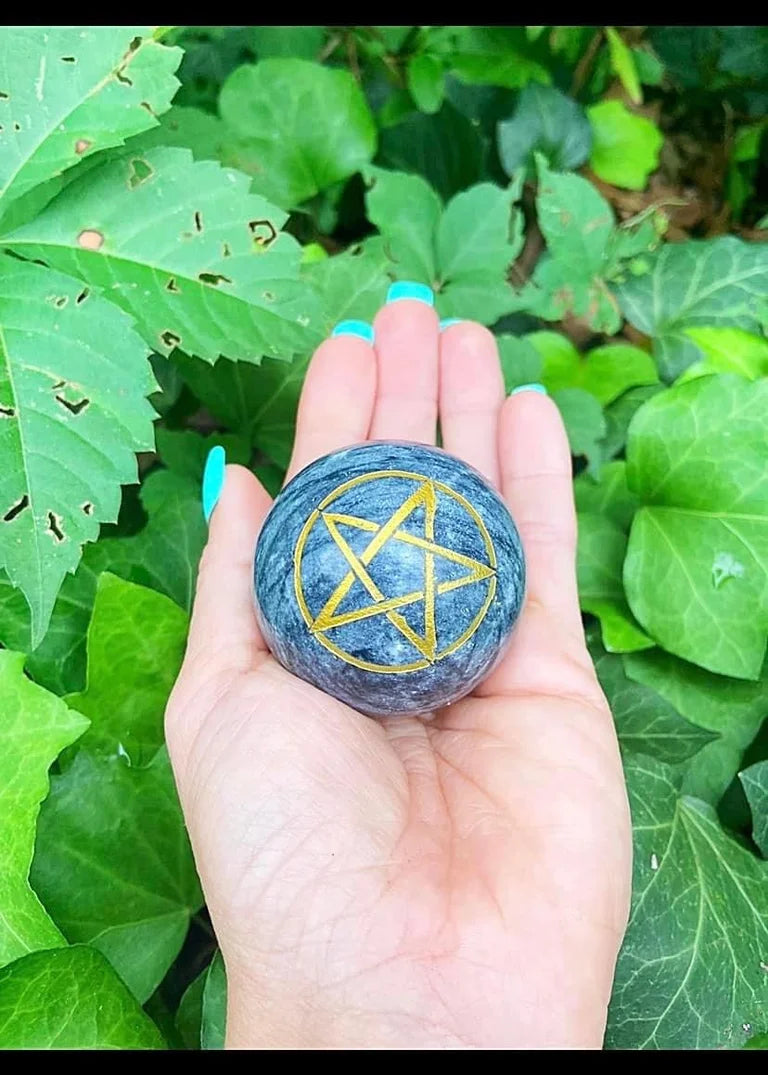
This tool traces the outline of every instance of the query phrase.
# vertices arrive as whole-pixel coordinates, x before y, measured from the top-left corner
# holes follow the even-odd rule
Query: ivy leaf
[[[371,168],[364,173],[371,187],[366,196],[369,219],[379,227],[397,279],[411,279],[426,283],[436,291],[436,306],[441,317],[464,316],[469,308],[476,320],[489,325],[516,306],[515,296],[506,281],[506,271],[522,247],[522,217],[513,209],[521,188],[521,176],[504,189],[489,183],[478,184],[455,196],[442,211],[438,197],[424,181],[417,177]]]
[[[700,359],[700,351],[684,330],[693,326],[740,328],[759,335],[761,331],[760,305],[768,291],[768,248],[765,244],[748,243],[731,236],[708,240],[666,244],[656,253],[647,256],[649,271],[639,276],[629,275],[616,290],[623,314],[638,329],[653,338],[654,353],[662,376],[668,380],[674,379],[691,363]]]
[[[627,450],[627,476],[630,489],[644,501],[633,521],[623,575],[629,604],[641,625],[667,650],[714,672],[756,680],[763,664],[768,630],[768,473],[765,464],[768,441],[768,380],[750,383],[732,374],[700,378],[677,386],[649,401],[633,418]]]
[[[561,320],[568,312],[585,319],[593,329],[611,334],[617,332],[620,326],[618,306],[604,279],[614,227],[613,211],[591,183],[576,174],[559,174],[549,170],[543,157],[537,155],[539,182],[537,201],[539,224],[547,243],[548,254],[540,260],[532,278],[519,294],[520,302],[531,312],[547,320]]]
[[[687,328],[683,331],[696,345],[704,356],[702,360],[688,367],[682,375],[681,380],[713,373],[736,373],[751,380],[768,376],[768,339],[738,328],[700,326]]]
[[[0,971],[0,1049],[164,1049],[165,1044],[156,1026],[145,1013],[103,956],[92,948],[80,945],[58,950],[38,952],[21,959]]]
[[[451,56],[451,70],[467,83],[500,86],[512,89],[524,87],[531,79],[548,84],[552,79],[545,66],[532,57],[530,46],[523,27],[487,26],[460,27],[456,50]]]
[[[637,410],[649,399],[664,390],[664,386],[658,383],[653,385],[641,386],[629,389],[605,408],[604,414],[606,421],[606,435],[603,441],[602,447],[604,458],[612,458],[625,448],[629,426],[632,419]]]
[[[658,166],[663,137],[657,126],[645,117],[634,114],[619,100],[609,100],[600,102],[586,110],[593,137],[590,159],[591,168],[599,178],[618,187],[639,191],[645,188],[649,176]]]
[[[738,775],[751,808],[753,820],[753,835],[755,842],[765,857],[768,858],[768,761],[763,761],[750,767]]]
[[[85,742],[63,774],[51,777],[51,792],[41,811],[32,873],[33,883],[69,942],[89,942],[103,953],[140,1002],[144,1002],[156,988],[180,950],[191,918],[203,902],[166,751],[160,750],[146,768],[135,768],[121,755],[96,757]],[[112,681],[113,690],[123,690],[123,681],[117,674]]]
[[[184,655],[188,622],[186,613],[164,595],[104,572],[99,576],[87,640],[88,658],[87,685],[84,691],[67,697],[67,703],[91,719],[91,725],[80,745],[92,752],[108,756],[127,755],[133,764],[143,764],[155,754],[163,741],[163,712]]]
[[[686,767],[682,788],[683,793],[717,804],[741,767],[742,755],[754,738],[768,710],[768,663],[764,666],[760,680],[756,683],[731,679],[708,672],[659,649],[644,653],[635,653],[624,657],[625,670],[630,678],[655,690],[670,702],[686,719],[719,735],[720,739],[707,745]]]
[[[47,27],[41,43],[40,27],[6,27],[0,52],[0,198],[7,204],[98,151],[124,143],[125,139],[158,124],[156,116],[168,109],[179,83],[173,74],[181,61],[182,49],[165,47],[151,39],[151,27]]]
[[[53,947],[63,943],[61,935],[31,888],[28,879],[33,853],[39,805],[48,792],[48,769],[61,750],[79,737],[88,726],[88,720],[24,676],[24,655],[0,649],[0,695],[4,701],[0,713],[0,967],[37,949]],[[0,1015],[0,1043],[2,1039],[2,1019]]]
[[[582,355],[566,337],[559,333],[540,331],[530,334],[526,337],[542,356],[544,382],[551,393],[563,388],[580,388],[590,393],[604,406],[611,402],[632,386],[657,383],[658,376],[653,359],[644,351],[630,344],[618,343],[599,346]]]
[[[695,799],[678,797],[678,781],[672,770],[661,762],[635,756],[624,760],[633,819],[635,851],[632,908],[627,932],[617,966],[606,1037],[606,1047],[616,1049],[661,1048],[696,1049],[740,1047],[765,1011],[765,954],[768,943],[768,866],[723,833],[711,808]]]
[[[499,156],[505,172],[511,176],[523,165],[532,166],[534,150],[540,152],[553,168],[562,171],[578,168],[588,157],[592,140],[591,130],[583,110],[578,103],[555,88],[531,81],[521,92],[512,118],[497,124],[497,137]]]
[[[560,411],[568,436],[571,452],[575,456],[586,456],[591,473],[597,472],[601,461],[600,442],[606,431],[605,423],[600,403],[590,393],[578,388],[564,388],[551,392],[552,398]]]
[[[153,409],[145,397],[156,387],[144,344],[124,314],[72,278],[0,254],[0,563],[12,583],[23,591],[31,611],[33,647],[43,638],[63,577],[79,564],[82,543],[96,539],[100,522],[117,519],[122,484],[137,481],[136,451],[151,449]]]
[[[579,508],[578,520],[577,577],[581,610],[596,616],[600,621],[603,642],[607,650],[613,653],[622,653],[649,648],[654,644],[637,623],[628,605],[622,582],[622,573],[627,543],[627,533],[608,516],[587,511]]]
[[[622,656],[608,654],[593,639],[590,648],[599,680],[610,705],[620,743],[624,751],[643,754],[671,764],[677,764],[687,761],[717,736],[711,732],[688,722],[660,695],[651,689],[631,680],[626,676]]]
[[[578,513],[594,513],[607,518],[626,533],[639,502],[637,498],[628,488],[626,477],[626,465],[624,461],[617,460],[605,464],[601,469],[599,481],[585,471],[574,480],[574,492],[576,505]]]
[[[220,353],[235,359],[257,360],[262,354],[287,357],[306,348],[313,339],[320,313],[315,295],[299,278],[301,248],[294,238],[280,230],[287,216],[257,195],[248,193],[248,177],[209,161],[194,162],[188,149],[156,147],[136,156],[128,152],[70,185],[38,218],[5,237],[4,243],[25,257],[38,258],[106,291],[110,299],[131,314],[150,348],[164,354],[180,346],[213,363]]]
[[[185,1048],[191,1050],[199,1050],[201,1046],[201,1029],[203,994],[205,983],[209,968],[207,967],[198,974],[184,992],[178,1006],[174,1021],[175,1028]]]
[[[229,76],[220,93],[219,106],[222,118],[240,142],[244,156],[237,155],[235,163],[254,174],[255,189],[285,208],[291,208],[357,171],[372,158],[376,148],[376,127],[364,95],[349,71],[325,66],[298,58],[275,58],[240,67]]]
[[[227,988],[226,974],[221,952],[217,951],[207,971],[203,994],[201,1030],[201,1047],[205,1050],[223,1050],[225,1039]]]

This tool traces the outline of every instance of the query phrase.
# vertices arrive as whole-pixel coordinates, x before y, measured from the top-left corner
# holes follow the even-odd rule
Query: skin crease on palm
[[[186,659],[166,710],[167,739],[186,821],[228,979],[228,1048],[600,1048],[615,964],[628,916],[632,833],[614,725],[585,646],[575,580],[575,520],[570,452],[559,414],[551,399],[531,391],[506,398],[493,335],[469,320],[439,331],[437,314],[427,304],[405,298],[385,306],[375,318],[376,346],[349,335],[324,341],[314,356],[303,388],[289,477],[320,455],[367,438],[434,442],[438,417],[444,448],[478,468],[503,493],[521,533],[529,572],[526,603],[504,659],[474,694],[427,718],[369,719],[286,672],[269,654],[255,624],[251,575],[256,537],[271,500],[246,469],[229,465],[201,564]]]

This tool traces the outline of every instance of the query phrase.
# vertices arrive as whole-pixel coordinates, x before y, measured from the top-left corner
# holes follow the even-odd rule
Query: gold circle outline
[[[479,513],[465,497],[441,482],[417,473],[399,470],[380,470],[358,476],[343,483],[326,496],[307,518],[297,541],[294,552],[294,589],[297,602],[307,627],[311,628],[314,621],[304,598],[301,580],[301,560],[308,535],[323,510],[351,488],[372,480],[388,477],[397,477],[431,483],[436,489],[457,501],[475,521],[482,538],[489,561],[488,566],[495,571],[497,564],[495,550],[489,533]],[[489,581],[488,592],[482,606],[465,632],[447,648],[435,656],[435,661],[431,662],[425,658],[405,665],[393,666],[384,666],[353,657],[319,632],[313,636],[328,650],[343,661],[363,670],[384,674],[401,674],[406,672],[422,670],[456,652],[473,636],[482,622],[495,595],[497,582],[495,573]]]

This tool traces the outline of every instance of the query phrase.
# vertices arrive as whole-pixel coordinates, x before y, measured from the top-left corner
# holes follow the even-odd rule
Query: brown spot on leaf
[[[78,415],[89,405],[90,401],[88,398],[84,398],[74,403],[68,400],[64,397],[60,395],[56,395],[55,398],[61,405],[74,415]]]
[[[259,219],[249,221],[248,227],[253,237],[254,245],[264,248],[270,245],[277,237],[277,231],[273,224],[268,219]]]
[[[166,346],[170,348],[178,346],[181,344],[181,337],[170,330],[166,330],[160,334],[160,338]]]
[[[3,517],[3,521],[7,523],[10,522],[20,514],[29,504],[29,498],[27,494],[23,494],[25,495],[9,509]]]
[[[168,281],[166,285],[166,290],[173,293],[180,293],[180,289],[177,285],[175,278],[171,277]]]
[[[103,244],[104,240],[103,234],[98,231],[90,229],[84,229],[78,236],[77,242],[81,248],[89,250],[99,250]]]
[[[84,153],[94,144],[90,140],[86,139],[78,139],[75,144],[75,152],[78,156]]]
[[[222,274],[204,272],[198,273],[198,279],[202,282],[213,286],[217,286],[221,283],[232,283],[231,279]]]
[[[57,543],[59,543],[65,540],[65,536],[62,527],[63,520],[61,516],[57,516],[53,511],[48,511],[48,530],[53,536]]]

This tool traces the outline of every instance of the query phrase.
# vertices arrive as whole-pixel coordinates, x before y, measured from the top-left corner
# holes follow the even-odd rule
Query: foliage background
[[[222,1048],[227,986],[185,833],[162,738],[163,707],[181,660],[197,562],[205,538],[199,483],[205,453],[218,442],[277,491],[288,459],[298,394],[312,347],[343,317],[372,317],[393,278],[419,279],[435,288],[440,316],[478,318],[498,336],[507,387],[542,379],[562,411],[571,441],[580,527],[578,573],[589,643],[617,722],[633,810],[636,848],[633,911],[617,974],[606,1043],[609,1048],[761,1048],[768,1042],[768,350],[768,30],[759,27],[270,27],[6,27],[0,49],[0,1046]]]

